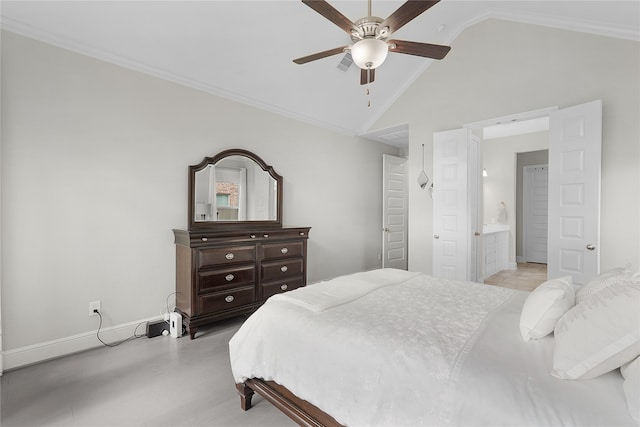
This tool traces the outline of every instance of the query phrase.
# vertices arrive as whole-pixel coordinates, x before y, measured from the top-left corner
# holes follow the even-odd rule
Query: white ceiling
[[[428,66],[432,60],[392,53],[377,71],[375,83],[371,85],[371,106],[367,108],[368,98],[359,82],[359,71],[354,64],[346,72],[337,68],[343,54],[302,65],[293,64],[292,59],[350,43],[348,35],[298,0],[222,1],[4,1],[0,3],[1,23],[3,28],[65,48],[205,91],[348,134],[363,134]],[[484,1],[443,0],[398,31],[392,38],[448,45],[467,27],[488,18],[498,18],[640,41],[640,1],[519,0]],[[353,22],[367,14],[367,2],[363,0],[329,2]],[[373,0],[373,15],[385,18],[401,5],[403,1]]]

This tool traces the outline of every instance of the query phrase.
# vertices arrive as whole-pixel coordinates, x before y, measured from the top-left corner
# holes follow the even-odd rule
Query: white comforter
[[[553,338],[525,344],[518,334],[518,317],[527,293],[467,282],[451,281],[398,270],[384,269],[343,277],[273,297],[246,321],[230,342],[231,365],[236,383],[254,377],[275,381],[330,414],[340,423],[350,426],[435,426],[504,425],[519,426],[574,425],[613,426],[634,425],[627,413],[619,374],[613,373],[591,381],[565,381],[549,376]]]

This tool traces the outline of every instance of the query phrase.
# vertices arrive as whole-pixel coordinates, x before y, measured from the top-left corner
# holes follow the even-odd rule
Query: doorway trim
[[[485,127],[492,126],[499,124],[504,124],[519,121],[529,120],[548,116],[553,112],[559,110],[558,105],[546,108],[513,114],[485,120],[468,123],[463,125],[463,128],[467,128],[473,130],[480,129]]]

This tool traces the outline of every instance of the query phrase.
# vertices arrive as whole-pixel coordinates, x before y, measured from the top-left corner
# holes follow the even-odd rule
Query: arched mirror
[[[256,226],[282,227],[282,177],[259,157],[253,153],[240,149],[232,149],[221,152],[213,157],[205,157],[203,161],[196,165],[189,166],[189,194],[188,221],[190,229],[232,229],[252,228]]]

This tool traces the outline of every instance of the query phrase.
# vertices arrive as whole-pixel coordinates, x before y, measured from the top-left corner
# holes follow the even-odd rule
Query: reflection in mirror
[[[194,222],[225,221],[272,221],[277,220],[277,197],[278,193],[277,182],[273,177],[250,158],[237,155],[225,157],[214,164],[210,164],[195,173],[194,194],[195,198],[194,217]]]

